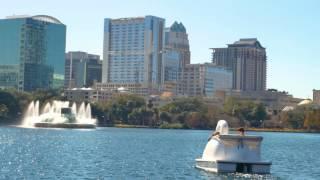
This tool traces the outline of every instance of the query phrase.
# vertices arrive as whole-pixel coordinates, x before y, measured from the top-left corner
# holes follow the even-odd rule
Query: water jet
[[[59,101],[55,100],[51,102],[47,102],[43,107],[41,112],[40,109],[40,105],[39,101],[32,101],[28,106],[22,125],[28,127],[32,127],[55,128],[96,128],[96,119],[92,118],[91,113],[91,106],[88,102],[86,105],[83,101],[77,111],[77,104],[74,102],[70,108],[70,101]]]

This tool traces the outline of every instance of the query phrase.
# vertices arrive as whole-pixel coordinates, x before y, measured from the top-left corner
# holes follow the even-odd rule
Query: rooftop
[[[186,33],[186,29],[182,23],[181,22],[179,23],[176,21],[171,25],[170,30],[174,32],[182,32]]]
[[[155,16],[150,15],[146,15],[146,16],[129,17],[115,18],[106,18],[104,19],[109,19],[114,22],[115,21],[126,21],[139,20],[143,20],[148,17],[157,18],[163,19],[162,18]]]
[[[64,24],[56,18],[51,16],[45,15],[37,15],[33,16],[25,15],[14,15],[12,16],[7,16],[6,19],[17,19],[32,18],[32,19],[46,22],[57,24]]]
[[[228,47],[253,47],[260,48],[264,49],[264,48],[257,39],[258,38],[244,38],[240,39],[239,41],[237,41],[232,44],[228,44]]]

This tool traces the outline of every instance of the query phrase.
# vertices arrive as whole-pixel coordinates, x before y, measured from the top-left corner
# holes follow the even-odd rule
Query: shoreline
[[[320,130],[314,130],[298,129],[294,129],[284,128],[282,129],[278,128],[246,128],[246,131],[257,132],[277,132],[294,133],[320,133]],[[238,130],[235,128],[231,128],[231,130],[236,130],[234,131]]]
[[[278,128],[253,128],[249,127],[251,128],[245,128],[246,131],[253,132],[274,132],[293,133],[320,133],[320,130],[310,130],[302,129]],[[165,127],[154,127],[143,125],[139,125],[121,124],[112,124],[114,125],[108,124],[110,125],[97,125],[97,127],[105,127],[124,128],[137,128],[156,129],[172,129],[191,130],[214,130],[212,129],[193,129],[185,128],[181,127],[181,128],[167,126]],[[0,126],[12,126],[19,127],[19,124],[13,123],[0,123]],[[229,128],[230,131],[237,131],[238,128]]]
[[[282,128],[284,129],[278,128],[246,128],[245,127],[246,131],[255,132],[275,132],[294,133],[320,133],[320,130],[314,130],[298,129]],[[113,124],[115,125],[107,126],[97,126],[100,127],[106,127],[125,128],[140,128],[159,129],[174,129],[191,130],[213,130],[211,129],[197,129],[179,128],[166,128],[154,127],[138,125],[120,124]],[[231,132],[232,131],[237,131],[238,128],[229,128]]]

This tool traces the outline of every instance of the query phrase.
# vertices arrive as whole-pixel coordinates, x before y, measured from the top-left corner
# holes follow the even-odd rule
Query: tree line
[[[92,104],[92,113],[98,117],[100,123],[105,124],[123,124],[147,126],[153,127],[168,128],[204,129],[210,129],[215,128],[218,120],[223,119],[231,120],[229,119],[234,119],[234,124],[237,126],[242,125],[246,125],[255,127],[259,127],[263,121],[267,118],[266,110],[263,104],[249,101],[242,101],[231,98],[227,100],[223,107],[220,107],[216,105],[207,104],[201,97],[191,98],[178,98],[167,104],[161,107],[154,107],[152,100],[145,100],[144,98],[133,95],[120,95],[106,102],[100,102]]]
[[[155,107],[155,103],[152,99],[147,100],[139,96],[129,94],[115,95],[110,100],[102,102],[91,103],[93,117],[97,118],[99,124],[103,125],[126,124],[152,127],[169,128],[211,129],[215,128],[217,121],[221,119],[226,119],[231,126],[261,127],[264,121],[269,118],[265,106],[261,103],[259,103],[232,98],[227,98],[223,104],[219,105],[208,104],[205,100],[200,97],[192,98],[178,98],[173,100],[165,105],[160,107]],[[41,90],[33,92],[20,92],[12,89],[0,90],[0,123],[18,123],[22,120],[24,111],[32,100],[39,100],[41,105],[53,100],[66,100],[61,90]],[[280,113],[279,118],[283,128],[304,129],[320,129],[320,108],[314,105],[307,105],[303,106],[299,106],[293,110]]]
[[[316,130],[320,130],[320,108],[318,105],[312,104],[308,104],[306,105],[298,106],[295,108],[291,110],[287,111],[281,113],[280,116],[279,120],[280,120],[284,127],[286,127],[294,129],[299,129]]]

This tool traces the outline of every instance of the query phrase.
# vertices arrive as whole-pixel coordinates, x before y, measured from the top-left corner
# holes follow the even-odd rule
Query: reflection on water
[[[236,178],[243,179],[317,179],[320,175],[320,162],[317,158],[320,145],[320,135],[316,134],[276,133],[255,133],[264,137],[262,149],[263,158],[273,162],[271,175],[263,175],[225,174],[216,175],[195,169],[195,158],[201,155],[210,131],[186,130],[129,129],[103,128],[92,130],[48,129],[4,127],[0,127],[0,179],[15,179],[19,178],[32,179],[45,177],[52,179],[62,178],[67,179],[87,178],[98,179],[125,179],[129,178],[144,179],[148,178],[153,179],[232,179]]]

